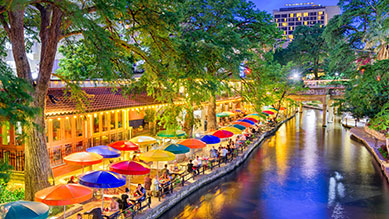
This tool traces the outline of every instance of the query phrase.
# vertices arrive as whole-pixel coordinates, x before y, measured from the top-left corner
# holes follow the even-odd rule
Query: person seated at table
[[[165,164],[163,169],[161,170],[162,174],[167,173],[165,174],[170,175],[170,173],[168,169],[168,165],[166,164]]]
[[[143,188],[141,184],[138,184],[137,188],[134,193],[135,202],[142,201],[144,201],[146,198],[146,191],[144,187]]]
[[[112,197],[111,200],[110,206],[108,210],[109,211],[119,211],[119,202],[117,197]]]
[[[75,176],[71,176],[67,183],[68,184],[72,184],[77,183],[75,180]]]
[[[163,187],[163,191],[161,192],[165,193],[169,191],[170,185],[170,179],[168,175],[166,173],[165,171],[160,179],[160,183],[161,183]]]
[[[217,151],[214,147],[213,145],[212,148],[210,151],[210,157],[213,158],[217,158]]]
[[[197,155],[196,159],[198,163],[197,167],[199,170],[202,165],[202,159],[198,156]]]
[[[187,170],[190,174],[191,173],[193,172],[193,164],[192,160],[189,160],[189,163],[187,165]]]
[[[223,147],[221,151],[221,155],[222,161],[226,161],[228,150],[227,149]]]
[[[158,196],[159,186],[160,183],[159,182],[157,175],[153,178],[151,186],[151,191],[152,195],[156,197]]]
[[[132,204],[130,200],[130,192],[129,188],[125,188],[125,194],[124,192],[121,196],[121,200],[119,202],[119,207],[121,210],[125,210],[126,209]]]
[[[138,161],[139,162],[140,161],[138,157],[136,156],[138,155],[133,155],[132,161]]]
[[[197,159],[194,159],[192,163],[193,165],[194,174],[198,175],[197,174],[199,173],[199,168],[198,170],[199,166],[199,163]]]
[[[144,179],[144,186],[147,191],[149,191],[152,183],[152,179],[150,178],[150,174],[148,174]]]

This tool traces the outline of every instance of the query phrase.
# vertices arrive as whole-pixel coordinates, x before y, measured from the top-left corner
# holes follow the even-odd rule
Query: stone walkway
[[[386,143],[385,141],[379,140],[373,136],[364,131],[364,129],[359,127],[355,127],[350,130],[350,131],[352,135],[362,142],[371,153],[374,157],[380,166],[382,171],[384,174],[388,182],[389,182],[389,163],[381,154],[378,149],[379,149],[381,145],[385,145]]]

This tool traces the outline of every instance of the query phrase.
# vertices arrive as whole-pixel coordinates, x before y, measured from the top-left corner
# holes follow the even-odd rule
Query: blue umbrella
[[[95,171],[91,171],[86,173],[79,176],[79,183],[88,187],[99,188],[115,188],[120,187],[126,184],[126,178],[120,174],[110,171],[106,171],[99,170]]]
[[[87,152],[91,152],[96,153],[100,155],[104,158],[113,158],[120,157],[121,153],[120,151],[111,147],[103,145],[99,145],[101,146],[97,146],[86,149]]]
[[[237,124],[236,124],[232,125],[232,126],[241,130],[245,130],[247,128],[245,126]]]
[[[240,119],[236,121],[239,121],[248,123],[252,125],[256,125],[255,124],[253,121],[245,119]]]
[[[110,171],[103,171],[99,170],[97,171],[91,171],[86,173],[79,176],[79,184],[89,187],[96,188],[101,188],[102,190],[102,208],[103,210],[104,202],[104,189],[107,188],[115,188],[123,186],[126,184],[126,178],[120,174]]]
[[[216,144],[221,142],[220,138],[217,137],[212,135],[204,135],[200,140],[206,143],[207,144]]]
[[[49,212],[49,208],[46,204],[38,202],[24,201],[14,201],[16,202],[11,202],[0,205],[0,218],[7,219],[44,219],[48,217]]]
[[[163,150],[168,151],[174,154],[182,154],[186,153],[190,151],[190,148],[187,147],[183,145],[179,144],[171,144],[169,145]]]

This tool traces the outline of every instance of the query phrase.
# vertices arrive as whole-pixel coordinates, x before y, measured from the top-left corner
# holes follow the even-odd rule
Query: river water
[[[161,218],[302,218],[389,218],[389,188],[374,159],[363,145],[351,139],[349,131],[341,126],[338,120],[325,128],[321,127],[322,116],[321,111],[306,109],[303,113],[281,126],[276,135],[265,141],[263,145],[254,151],[248,161],[234,172],[206,186],[190,196],[164,214]]]

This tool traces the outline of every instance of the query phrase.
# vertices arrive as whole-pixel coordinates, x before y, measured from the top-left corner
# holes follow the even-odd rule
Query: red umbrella
[[[109,146],[118,150],[123,151],[135,151],[139,150],[139,145],[130,141],[118,141],[111,143],[107,146]]]
[[[235,122],[232,124],[236,124],[241,125],[245,127],[246,127],[246,128],[251,126],[251,124],[245,122],[239,121],[240,122]]]
[[[129,175],[144,175],[150,173],[150,167],[143,163],[134,161],[123,161],[115,163],[114,163],[110,165],[110,171],[112,171],[120,174]]]
[[[203,141],[195,139],[186,139],[180,142],[178,143],[182,145],[183,145],[192,149],[201,148],[202,148],[206,147],[206,143],[203,142]]]
[[[258,123],[259,121],[253,118],[247,117],[242,118],[248,120],[249,120],[255,123]]]
[[[274,112],[267,110],[261,112],[272,115],[274,114]]]
[[[219,138],[228,138],[233,136],[235,134],[229,131],[223,130],[219,130],[215,132],[211,135],[218,137]]]

